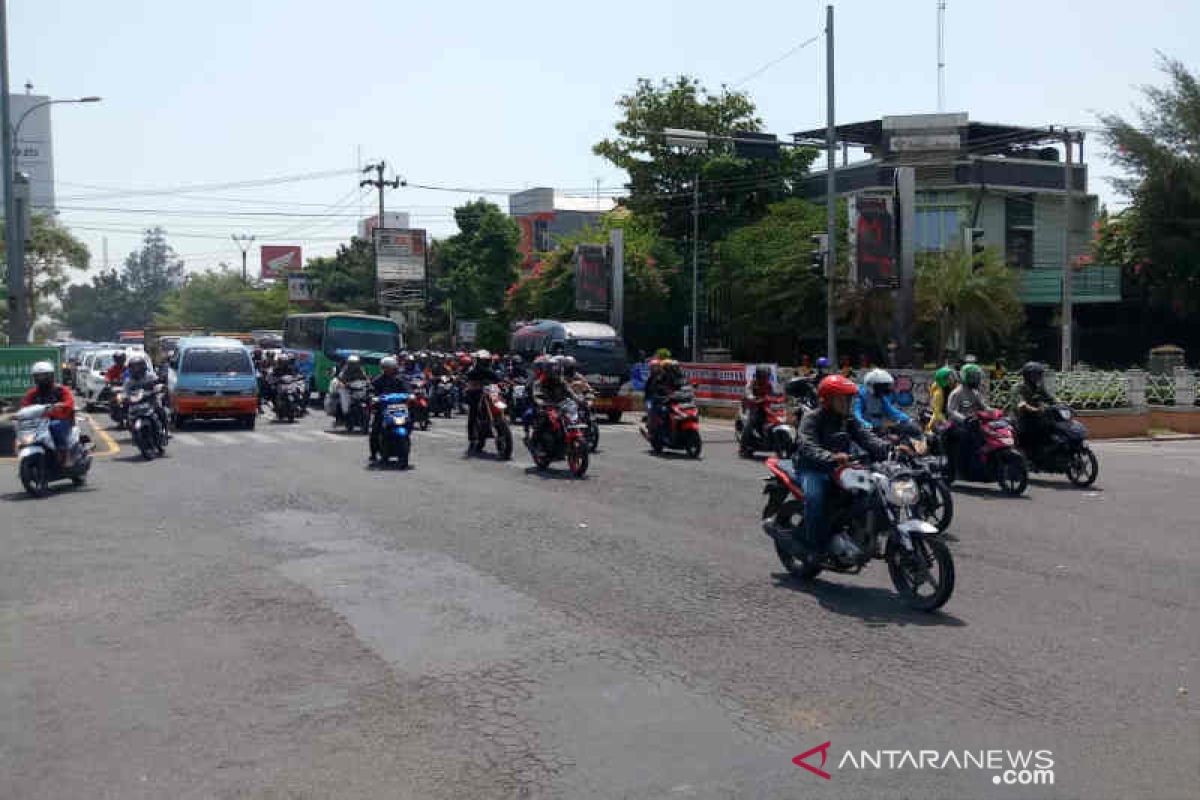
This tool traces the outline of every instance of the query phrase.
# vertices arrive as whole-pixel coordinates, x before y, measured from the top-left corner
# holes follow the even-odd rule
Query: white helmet
[[[349,364],[356,365],[360,363],[361,359],[359,355],[356,354],[352,354],[347,357],[347,363]]]
[[[485,349],[480,349],[473,354],[474,359],[486,360],[491,360],[491,355],[489,351]]]
[[[386,356],[380,360],[380,365],[381,369],[398,368],[398,362],[396,357],[392,356]]]
[[[890,373],[880,368],[876,368],[869,371],[863,378],[863,384],[871,391],[878,396],[884,396],[891,392],[894,381]]]
[[[48,361],[40,361],[33,364],[30,371],[31,377],[35,377],[41,374],[47,374],[54,375],[54,367],[52,363]]]

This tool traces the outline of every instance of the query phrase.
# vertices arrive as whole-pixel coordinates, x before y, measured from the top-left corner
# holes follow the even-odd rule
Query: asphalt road
[[[957,492],[957,592],[941,614],[911,613],[896,599],[882,563],[858,577],[835,576],[804,587],[785,577],[759,524],[761,464],[736,458],[728,428],[708,427],[703,459],[651,455],[631,424],[606,427],[587,479],[536,473],[520,447],[512,462],[466,457],[461,421],[440,422],[416,439],[413,470],[367,470],[363,439],[325,432],[320,412],[292,426],[263,420],[253,433],[216,423],[175,437],[165,459],[145,464],[117,433],[118,451],[98,458],[87,486],[33,501],[22,495],[11,460],[0,501],[4,551],[0,576],[0,798],[793,798],[1194,798],[1200,781],[1200,718],[1195,700],[1200,666],[1200,540],[1196,532],[1200,442],[1098,444],[1102,474],[1094,491],[1072,490],[1061,477],[1036,479],[1025,498],[1004,498],[987,486]],[[1000,770],[946,766],[946,752],[1051,750],[1053,786],[999,786]],[[933,751],[941,767],[855,768],[844,759],[863,750]],[[792,757],[827,742],[829,781],[792,763]]]

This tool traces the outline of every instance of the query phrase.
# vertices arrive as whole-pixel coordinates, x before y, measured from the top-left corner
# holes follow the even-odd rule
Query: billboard
[[[303,303],[311,300],[311,285],[309,277],[305,275],[291,274],[287,275],[288,289],[288,298],[289,302]]]
[[[31,206],[34,213],[43,213],[55,207],[53,159],[51,130],[50,105],[46,104],[52,99],[48,96],[27,94],[10,94],[10,123],[15,126],[20,123],[17,139],[14,143],[14,170],[29,175]],[[25,115],[30,109],[40,104],[38,108]],[[0,198],[4,195],[0,185]]]
[[[860,196],[856,199],[855,250],[858,281],[868,288],[894,288],[899,286],[899,273],[897,268],[895,227],[891,198],[883,197]]]
[[[463,320],[457,322],[457,344],[462,346],[474,344],[476,340],[478,325],[477,321],[469,321]]]
[[[410,227],[410,215],[406,212],[384,212],[383,228],[406,229]],[[359,220],[358,227],[358,237],[365,240],[373,240],[373,232],[378,226],[378,214]]]
[[[426,276],[426,232],[422,229],[375,228],[374,239],[376,258],[376,280],[381,283],[395,282],[424,284]]]
[[[607,311],[609,306],[609,295],[611,282],[610,267],[608,260],[607,247],[603,245],[582,244],[576,246],[574,255],[575,271],[576,309],[583,311]]]
[[[300,271],[303,266],[301,245],[263,245],[260,250],[261,262],[261,277],[265,279],[275,279],[293,272]]]

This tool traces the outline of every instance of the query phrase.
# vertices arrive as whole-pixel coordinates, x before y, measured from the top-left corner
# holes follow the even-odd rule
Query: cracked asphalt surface
[[[368,470],[362,438],[322,432],[326,419],[318,412],[290,427],[263,419],[252,434],[219,423],[190,429],[171,443],[167,459],[145,464],[115,431],[120,452],[97,459],[88,485],[34,501],[22,495],[11,460],[0,504],[5,557],[0,564],[0,798],[453,798],[472,797],[703,798],[1192,798],[1200,779],[1200,720],[1195,695],[1200,656],[1200,542],[1194,525],[1200,442],[1100,443],[1101,478],[1090,492],[1069,488],[1061,477],[1035,477],[1026,498],[1006,498],[985,485],[956,491],[957,592],[941,614],[910,613],[895,596],[882,563],[857,577],[834,576],[803,587],[785,576],[759,526],[761,464],[736,457],[729,428],[708,425],[704,458],[653,457],[630,423],[606,427],[586,480],[535,473],[520,446],[511,463],[467,457],[459,418],[416,436],[413,470]],[[1052,750],[1053,786],[996,786],[988,769],[838,770],[847,750]],[[828,782],[792,764],[792,756],[831,741]]]

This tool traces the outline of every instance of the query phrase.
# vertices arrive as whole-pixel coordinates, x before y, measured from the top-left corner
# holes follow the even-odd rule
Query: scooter
[[[16,429],[16,443],[18,450],[18,471],[20,480],[27,493],[34,497],[45,497],[49,492],[49,483],[69,479],[77,487],[84,483],[92,462],[93,445],[89,436],[80,434],[77,426],[72,426],[68,445],[75,460],[73,466],[66,468],[59,465],[58,454],[50,429],[50,418],[45,416],[52,406],[38,404],[19,409],[14,418]]]
[[[419,381],[414,383],[409,402],[410,412],[414,423],[423,431],[429,430],[430,424],[430,407],[426,381]]]
[[[382,415],[379,433],[378,452],[382,465],[387,465],[393,458],[400,469],[409,467],[411,452],[411,437],[413,428],[409,406],[410,395],[406,393],[387,393],[373,400],[379,407]]]
[[[761,450],[772,452],[780,458],[790,455],[794,446],[796,437],[796,428],[787,423],[786,401],[783,397],[773,396],[759,399],[743,398],[741,414],[735,421],[735,438],[738,444],[738,451],[741,456],[748,457]],[[762,404],[762,423],[758,426],[751,425],[751,417],[754,405]]]
[[[942,451],[948,454],[946,476],[947,484],[957,480],[981,483],[996,482],[1004,493],[1014,496],[1022,494],[1028,485],[1028,471],[1025,459],[1016,447],[1012,424],[998,408],[978,412],[966,426],[955,426],[941,435],[953,432],[955,436],[950,442],[943,442]],[[958,437],[972,437],[976,445],[969,453],[965,454]]]
[[[125,395],[122,384],[110,384],[110,394],[108,403],[110,418],[118,430],[124,430],[128,424],[129,410],[128,405],[129,399]]]
[[[694,401],[694,393],[690,386],[675,391],[665,400],[666,408],[665,419],[652,420],[646,417],[645,423],[639,430],[641,434],[650,444],[655,454],[660,454],[665,449],[683,449],[690,458],[699,458],[702,448],[698,409]]]
[[[453,384],[449,376],[443,374],[434,381],[430,403],[430,411],[433,416],[441,415],[448,419],[452,416],[454,406],[453,391]]]
[[[296,418],[305,414],[307,410],[307,397],[308,391],[307,384],[303,377],[289,374],[281,376],[274,386],[274,400],[273,409],[277,420],[295,422]]]
[[[369,427],[368,410],[370,399],[370,382],[361,379],[349,382],[346,386],[349,396],[348,410],[344,420],[347,433],[353,433],[357,427],[365,435]]]
[[[144,459],[149,460],[165,454],[165,448],[170,436],[162,420],[159,399],[163,390],[161,386],[151,390],[140,388],[133,389],[128,398],[130,427],[133,442],[137,445]]]
[[[1026,426],[1018,432],[1018,443],[1028,460],[1031,470],[1038,472],[1065,474],[1071,483],[1082,488],[1092,485],[1098,477],[1098,459],[1088,444],[1086,427],[1074,417],[1073,411],[1065,405],[1050,405],[1040,411],[1041,431],[1035,431]]]

